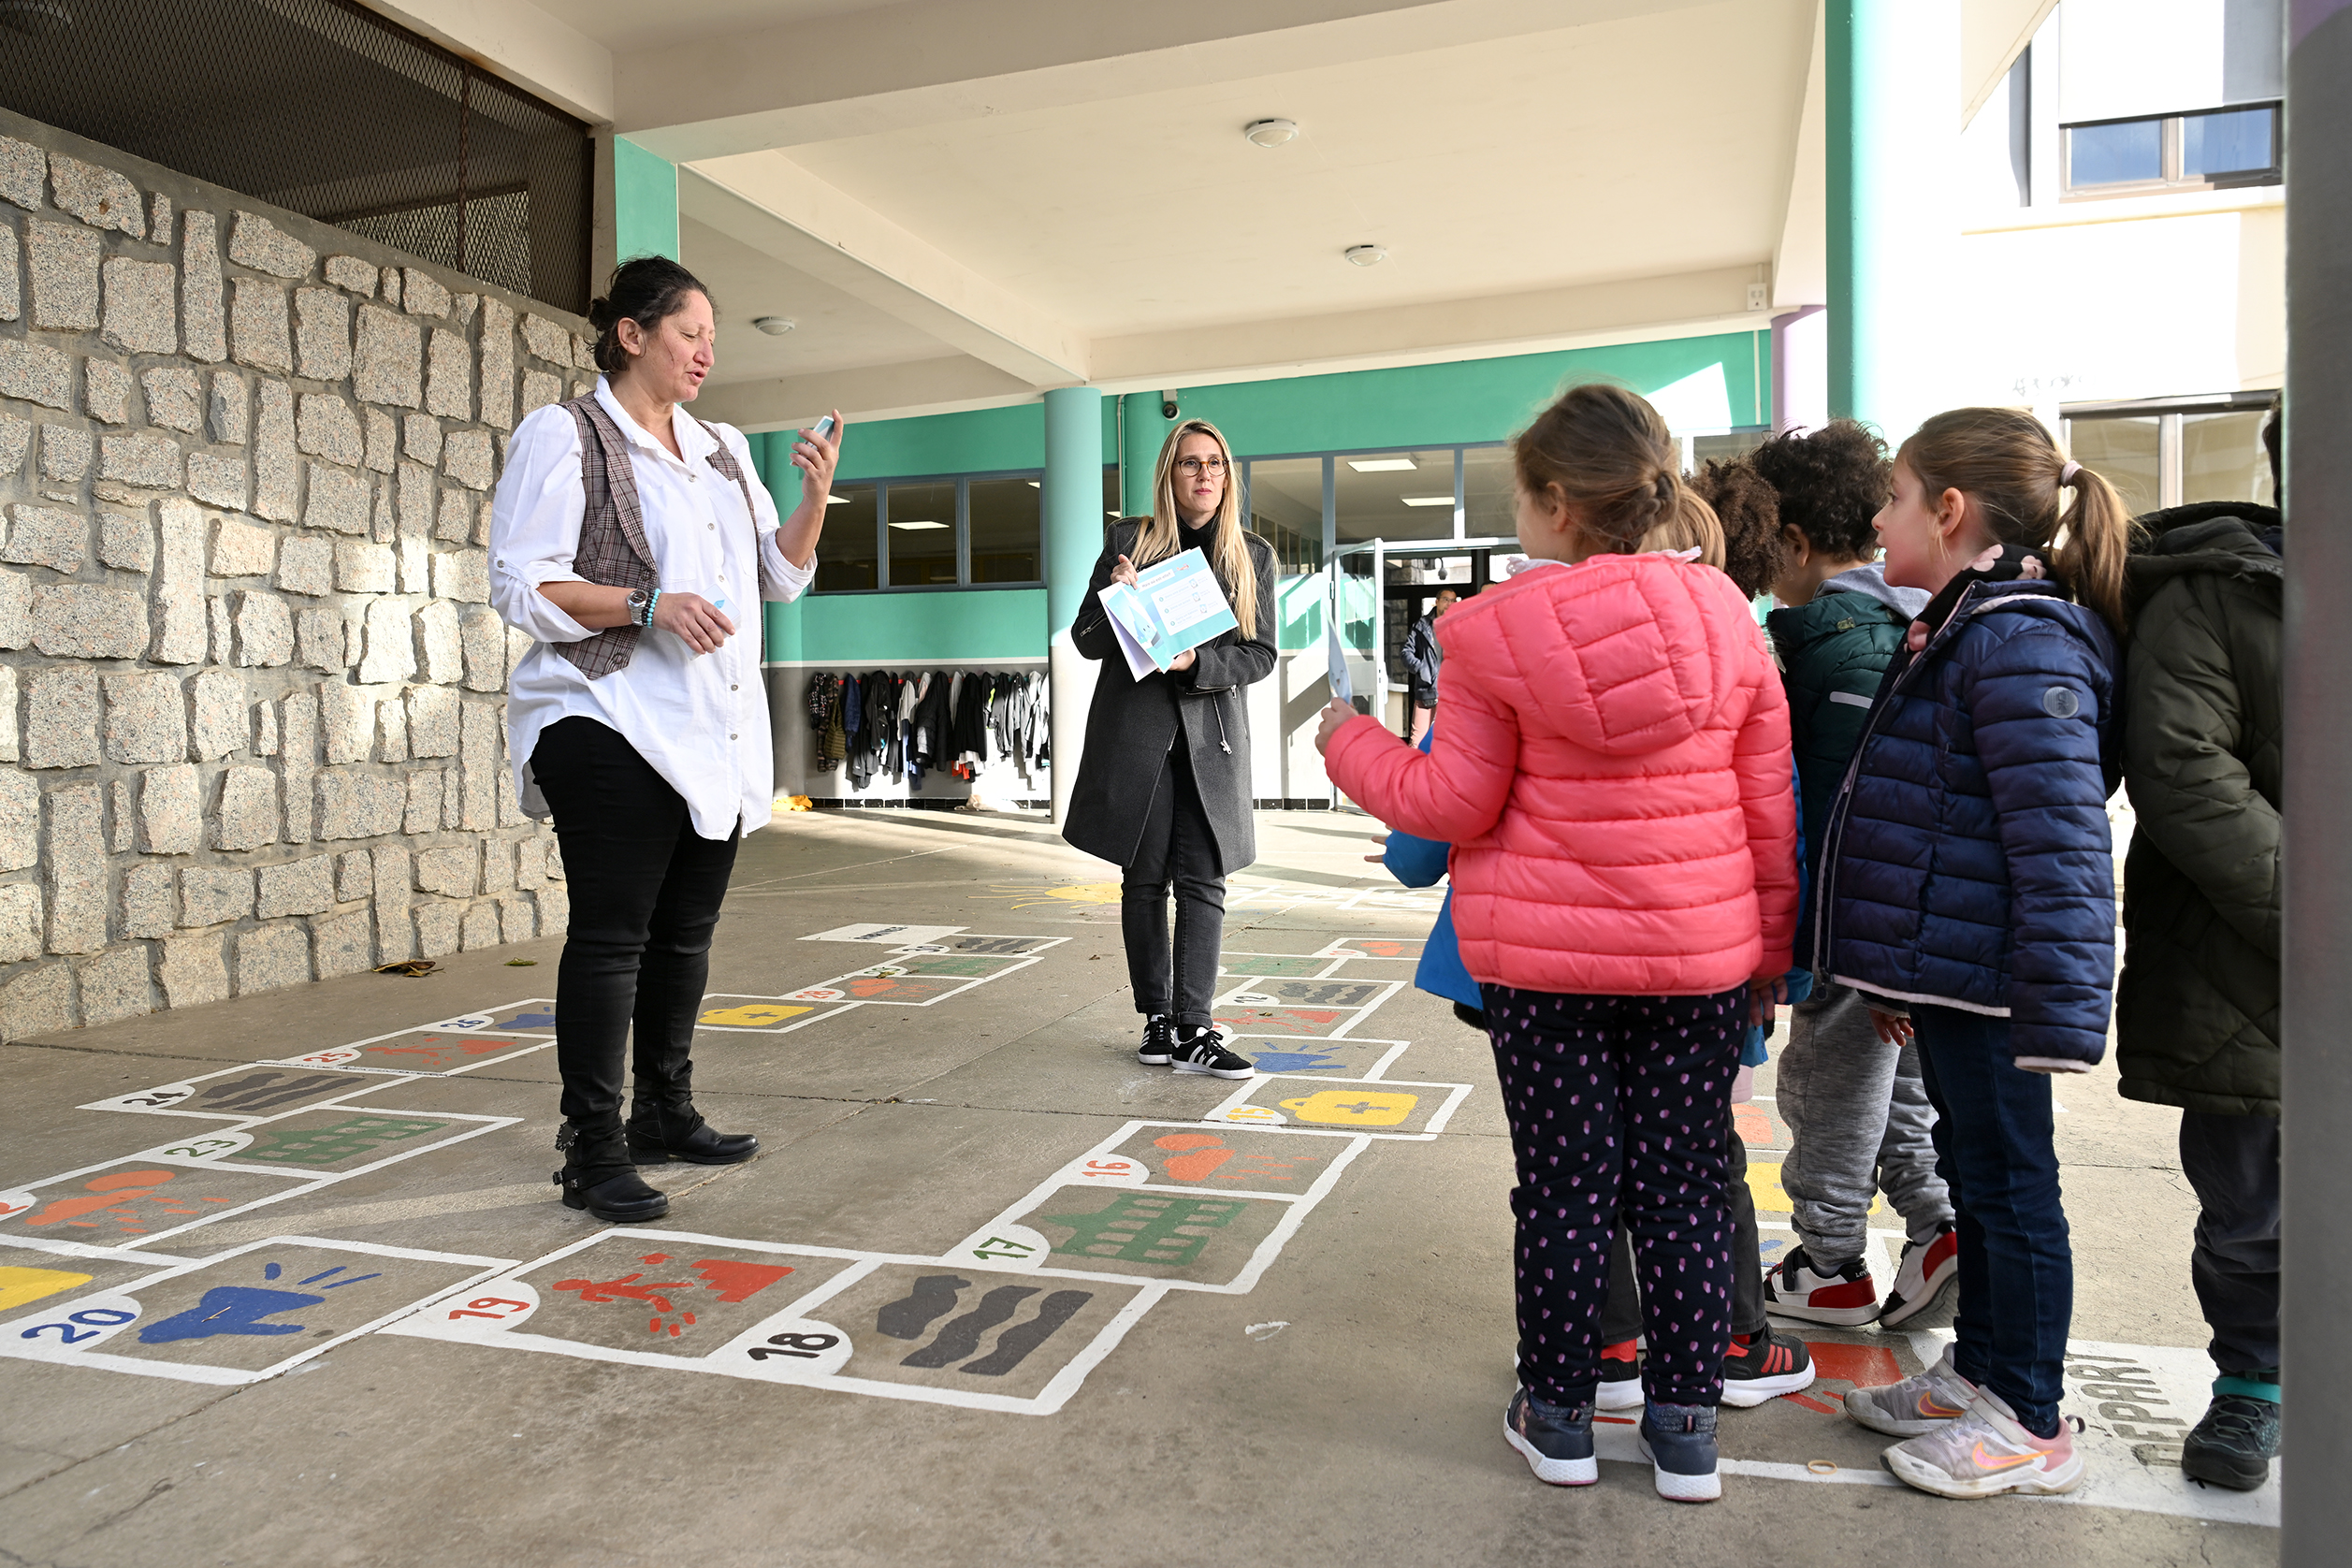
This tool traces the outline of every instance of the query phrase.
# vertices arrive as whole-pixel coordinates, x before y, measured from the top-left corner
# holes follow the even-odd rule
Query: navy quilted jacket
[[[2104,1054],[2113,983],[2116,908],[2107,802],[2121,777],[2117,653],[2104,622],[2045,581],[1976,583],[1917,659],[1895,666],[1872,706],[1854,765],[1831,814],[1826,844],[1822,966],[1838,982],[1893,999],[1942,1005],[2010,1019],[2011,1056],[2022,1066],[2085,1071]]]

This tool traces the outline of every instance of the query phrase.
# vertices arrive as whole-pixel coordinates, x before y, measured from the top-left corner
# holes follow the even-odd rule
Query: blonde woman
[[[1101,666],[1063,836],[1073,846],[1123,867],[1123,936],[1136,1007],[1146,1020],[1139,1062],[1231,1080],[1254,1076],[1254,1065],[1228,1049],[1210,1012],[1220,962],[1225,877],[1256,860],[1246,687],[1268,676],[1276,663],[1273,556],[1270,544],[1242,530],[1234,462],[1224,436],[1206,421],[1186,420],[1170,432],[1155,466],[1153,515],[1114,522],[1072,630],[1074,646]],[[1110,582],[1135,583],[1138,570],[1195,547],[1207,557],[1240,625],[1178,658],[1171,670],[1135,679],[1129,673],[1098,595]],[[1168,908],[1171,891],[1176,902],[1172,946]]]

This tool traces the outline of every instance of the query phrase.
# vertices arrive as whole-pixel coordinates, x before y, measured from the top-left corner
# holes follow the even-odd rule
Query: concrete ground
[[[2160,1440],[2197,1417],[2209,1371],[2185,1266],[2192,1212],[2166,1114],[2116,1099],[2112,1071],[2061,1083],[2061,1136],[2079,1277],[2069,1409],[2086,1418],[2093,1480],[2076,1499],[1953,1503],[1908,1491],[1876,1468],[1880,1441],[1835,1413],[1846,1387],[1915,1370],[1935,1335],[1812,1330],[1822,1384],[1724,1418],[1725,1498],[1702,1509],[1658,1501],[1646,1465],[1610,1462],[1586,1491],[1538,1485],[1497,1430],[1513,1383],[1508,1146],[1483,1039],[1404,982],[1435,906],[1361,864],[1369,823],[1326,813],[1265,817],[1262,864],[1235,881],[1223,1008],[1280,1075],[1240,1085],[1138,1067],[1111,873],[1025,819],[858,812],[791,817],[746,844],[718,946],[698,1061],[704,1110],[765,1143],[747,1166],[660,1172],[673,1212],[643,1232],[615,1234],[555,1201],[555,1066],[546,1030],[557,941],[461,955],[423,980],[367,975],[0,1048],[0,1563],[634,1564],[1694,1562],[2258,1563],[2275,1560],[2276,1484],[2248,1498],[2187,1483]],[[1769,1253],[1787,1243],[1768,1069],[1744,1113]],[[1631,1427],[1603,1429],[1604,1455],[1631,1455]]]

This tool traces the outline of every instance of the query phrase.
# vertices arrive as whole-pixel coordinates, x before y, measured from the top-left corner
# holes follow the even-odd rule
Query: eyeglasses
[[[1226,473],[1227,466],[1224,458],[1207,458],[1187,457],[1178,460],[1174,466],[1176,470],[1188,477],[1197,477],[1204,474],[1213,477],[1221,477]]]

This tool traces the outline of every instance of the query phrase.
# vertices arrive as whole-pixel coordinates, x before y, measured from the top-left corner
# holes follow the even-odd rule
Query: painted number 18
[[[755,1361],[779,1356],[800,1358],[815,1358],[839,1343],[839,1336],[820,1333],[786,1333],[770,1337],[766,1344],[750,1348],[747,1354]]]

